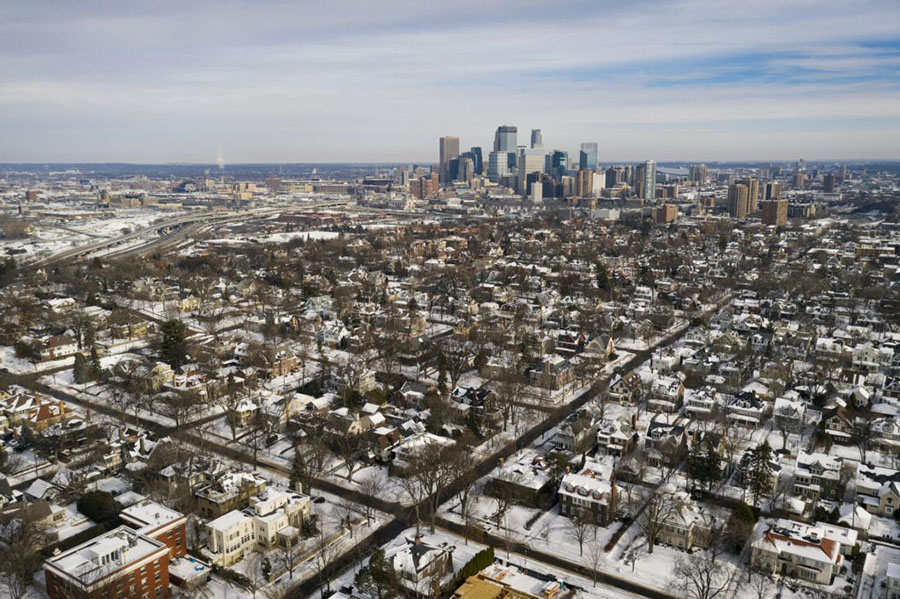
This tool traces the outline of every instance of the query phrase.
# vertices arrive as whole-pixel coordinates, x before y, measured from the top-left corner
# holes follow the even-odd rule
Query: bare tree
[[[262,571],[262,555],[258,553],[254,552],[245,558],[245,563],[244,572],[246,579],[244,583],[246,590],[250,592],[254,599],[256,599],[258,593],[266,585],[266,581]]]
[[[340,518],[341,525],[346,527],[349,533],[351,538],[353,538],[353,534],[354,518],[360,515],[360,507],[350,499],[344,498],[340,498],[335,507],[335,515]]]
[[[734,583],[734,573],[729,565],[704,552],[699,554],[679,556],[675,563],[674,574],[670,587],[680,596],[692,599],[715,599],[720,596],[727,596]]]
[[[748,572],[749,580],[746,585],[753,593],[757,599],[767,599],[774,595],[775,585],[770,574],[764,571],[756,569],[753,569]]]
[[[35,574],[40,568],[43,561],[40,551],[46,543],[46,533],[29,506],[19,511],[16,517],[0,528],[0,591],[9,599],[24,599],[28,592],[28,587],[32,582]]]
[[[312,548],[314,555],[312,562],[321,587],[321,593],[322,597],[329,593],[332,576],[330,569],[330,565],[338,553],[338,549],[336,545],[326,532],[326,528],[322,522],[313,538],[313,544]]]
[[[682,503],[678,496],[665,485],[651,491],[650,496],[645,500],[643,511],[638,519],[638,523],[647,538],[648,544],[648,553],[652,553],[658,535],[662,530],[667,520],[682,508]]]
[[[361,493],[366,497],[377,498],[382,487],[383,483],[381,479],[373,473],[356,482]],[[363,502],[361,505],[366,521],[367,526],[371,525],[371,521],[374,516],[375,509],[367,502]]]
[[[579,555],[583,557],[583,550],[585,542],[589,537],[592,530],[596,538],[596,527],[590,520],[577,513],[568,519],[568,537],[578,543],[579,547]]]
[[[596,529],[594,537],[588,541],[587,553],[583,559],[586,566],[591,570],[592,576],[592,585],[596,586],[599,573],[602,568],[607,562],[607,556],[602,543],[596,537]]]
[[[347,471],[347,480],[351,482],[353,473],[361,462],[364,445],[359,435],[351,434],[345,434],[336,439],[336,449],[343,460]]]
[[[302,540],[297,539],[290,542],[276,551],[274,555],[276,563],[279,567],[289,573],[289,577],[292,581],[294,572],[305,552],[305,548]]]

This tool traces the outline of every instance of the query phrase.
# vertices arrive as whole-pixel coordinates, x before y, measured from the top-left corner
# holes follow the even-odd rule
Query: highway
[[[168,219],[136,231],[110,239],[105,239],[66,250],[23,266],[33,270],[55,266],[67,262],[78,262],[93,257],[97,252],[148,236],[152,237],[145,242],[104,255],[105,258],[119,258],[136,254],[142,254],[163,249],[202,232],[204,226],[224,224],[237,221],[251,220],[280,213],[289,210],[313,210],[346,205],[350,200],[332,200],[304,205],[292,205],[223,212],[202,212]]]

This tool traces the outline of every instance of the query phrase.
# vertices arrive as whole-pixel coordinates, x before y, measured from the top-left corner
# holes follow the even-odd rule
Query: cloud
[[[546,145],[571,150],[584,140],[599,140],[603,159],[746,159],[785,157],[895,156],[900,100],[900,17],[894,3],[645,1],[628,3],[526,1],[430,3],[416,1],[300,3],[286,2],[46,2],[16,3],[0,26],[0,161],[103,160],[212,162],[219,148],[233,161],[274,161],[435,160],[439,135],[459,134],[463,145],[490,146],[494,128],[501,122],[543,128]]]

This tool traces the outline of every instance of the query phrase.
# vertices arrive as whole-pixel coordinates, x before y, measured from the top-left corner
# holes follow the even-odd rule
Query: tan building
[[[738,219],[744,219],[749,212],[750,206],[749,194],[750,190],[746,184],[736,183],[729,186],[728,193],[728,210],[730,217]]]
[[[675,221],[678,217],[678,210],[676,206],[669,204],[664,204],[656,208],[656,222],[663,224]]]
[[[787,224],[788,214],[788,204],[787,200],[777,199],[772,200],[765,200],[761,203],[762,217],[762,221],[764,225],[784,226]]]
[[[738,180],[737,179],[736,184],[740,184],[746,186],[748,190],[748,215],[757,212],[759,208],[758,204],[759,200],[759,179],[752,177],[742,179]]]

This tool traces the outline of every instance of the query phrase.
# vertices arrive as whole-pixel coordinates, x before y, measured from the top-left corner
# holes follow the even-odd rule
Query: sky
[[[0,0],[0,162],[271,162],[437,162],[439,136],[457,135],[462,149],[477,145],[489,152],[497,125],[517,125],[520,144],[527,142],[531,128],[541,128],[545,147],[577,153],[580,142],[598,141],[601,161],[655,159],[659,161],[900,158],[900,4],[896,1],[779,0],[633,0],[625,2],[545,0],[325,0],[319,1],[141,0]]]

